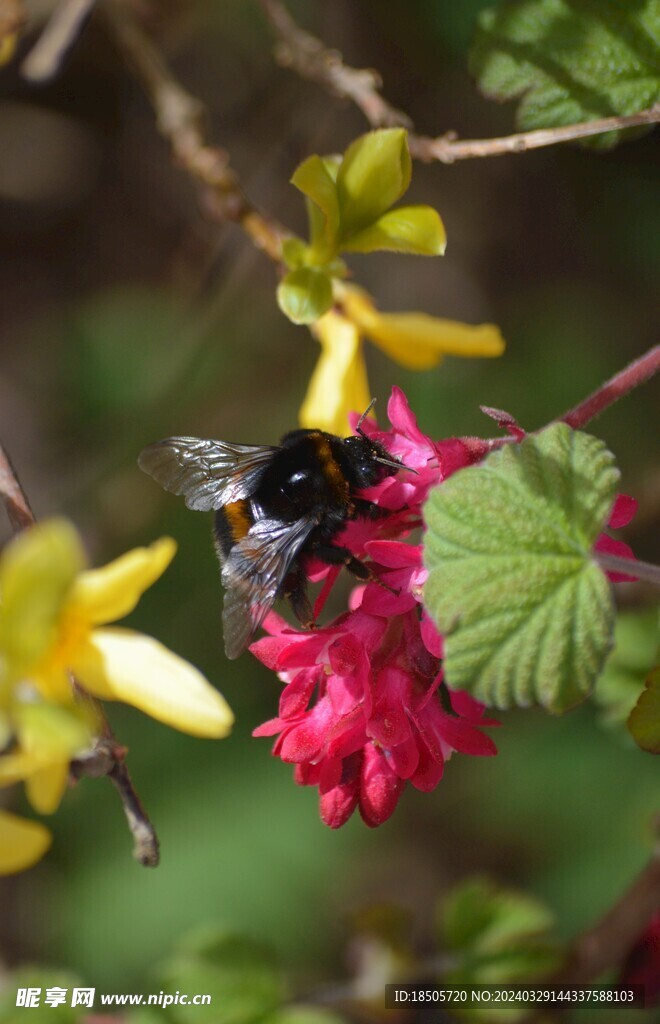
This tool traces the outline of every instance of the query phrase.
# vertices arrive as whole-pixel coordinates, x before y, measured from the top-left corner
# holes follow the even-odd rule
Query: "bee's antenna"
[[[363,422],[370,412],[374,406],[376,402],[375,396],[371,401],[365,412],[361,415],[356,427],[356,433],[364,437],[365,435],[361,428]]]

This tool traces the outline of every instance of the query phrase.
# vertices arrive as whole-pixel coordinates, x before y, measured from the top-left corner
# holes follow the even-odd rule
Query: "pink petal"
[[[406,569],[419,567],[422,563],[422,545],[412,545],[392,540],[372,540],[365,545],[368,554],[377,564],[394,569]]]
[[[458,470],[479,461],[487,455],[490,449],[488,443],[476,438],[450,438],[436,443],[435,448],[440,462],[441,472],[441,478],[445,479]]]
[[[608,522],[608,526],[613,529],[621,528],[629,524],[634,517],[637,511],[638,503],[636,499],[630,496],[624,494],[620,494],[616,497]]]
[[[330,644],[327,654],[331,669],[338,676],[352,675],[360,661],[360,657],[363,647],[357,637],[349,632],[345,632]]]
[[[465,720],[443,713],[440,727],[442,738],[455,750],[473,756],[491,756],[497,754],[497,748],[491,739]]]
[[[305,763],[299,763],[294,766],[294,780],[297,785],[310,785],[315,786],[319,784],[321,768],[319,764]]]
[[[409,780],[416,789],[425,792],[430,792],[436,787],[442,778],[444,767],[444,759],[440,757],[434,757],[426,744],[421,739],[418,741],[419,763],[416,770]]]
[[[409,779],[418,769],[420,757],[418,745],[412,733],[408,740],[390,749],[390,763],[393,769],[398,776],[403,779]]]
[[[320,794],[323,795],[335,788],[340,784],[342,776],[342,767],[343,763],[341,758],[332,758],[326,757],[320,762],[319,789]]]
[[[362,755],[357,754],[345,760],[343,767],[341,780],[339,784],[324,794],[320,795],[319,807],[321,820],[331,828],[336,829],[342,826],[350,817],[357,806],[359,793],[359,779]]]
[[[292,763],[316,760],[326,741],[327,734],[336,717],[330,702],[327,698],[322,698],[304,718],[300,723],[290,728],[288,732],[282,736],[282,741],[279,752],[282,760]]]
[[[252,735],[254,737],[272,736],[278,733],[289,724],[280,718],[274,718],[264,723],[253,730]]]
[[[427,612],[423,612],[420,626],[421,636],[424,644],[427,650],[434,656],[441,659],[443,656],[443,643],[442,638],[435,625],[429,617]]]
[[[417,421],[402,390],[396,384],[392,389],[387,409],[389,419],[394,429],[416,443],[423,445],[431,445],[430,439],[425,436],[418,427]]]
[[[453,690],[447,688],[452,708],[457,715],[469,721],[482,727],[498,726],[501,724],[497,719],[484,718],[485,706],[465,691]]]
[[[362,768],[359,801],[360,814],[368,827],[377,827],[389,818],[395,809],[405,784],[393,771],[384,753],[369,742],[365,748]]]
[[[289,644],[288,638],[268,636],[260,639],[250,645],[249,650],[256,657],[270,670],[275,671],[278,660],[281,653]]]
[[[418,602],[412,593],[403,588],[399,593],[393,593],[377,583],[369,583],[363,594],[361,607],[366,612],[386,618],[403,614],[416,606]]]
[[[318,680],[318,672],[302,670],[294,678],[283,690],[280,697],[279,710],[281,719],[289,719],[303,713],[306,709]]]
[[[635,556],[630,546],[623,542],[610,537],[607,534],[601,533],[594,546],[594,550],[631,560],[631,569],[633,574],[627,574],[611,571],[606,572],[607,577],[614,582],[635,582],[638,578],[634,573],[634,568]]]

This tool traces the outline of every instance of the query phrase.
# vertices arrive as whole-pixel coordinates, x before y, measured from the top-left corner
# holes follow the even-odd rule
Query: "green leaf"
[[[342,245],[345,250],[365,253],[380,250],[387,250],[413,254],[434,256],[443,254],[446,246],[446,236],[443,224],[437,212],[429,206],[411,206],[398,208],[382,215],[375,223],[354,235]]]
[[[204,1005],[171,1005],[167,1009],[176,1024],[255,1024],[280,1009],[286,995],[285,984],[271,947],[244,937],[213,931],[187,941],[181,953],[165,966],[163,973],[165,991],[207,994],[211,996],[211,1003]]]
[[[632,114],[649,107],[660,99],[660,8],[656,0],[514,0],[485,10],[480,15],[470,58],[470,69],[487,97],[501,101],[519,99],[516,122],[522,131],[564,125],[616,115]],[[594,137],[584,144],[602,149],[611,147],[621,139],[621,131],[617,131]]]
[[[433,490],[423,512],[428,528],[425,546],[425,563],[430,572],[425,589],[425,604],[445,638],[445,676],[450,687],[467,690],[484,703],[500,707],[527,706],[535,702],[554,712],[562,712],[585,698],[592,688],[612,643],[613,604],[609,582],[592,558],[592,547],[611,509],[619,474],[611,454],[600,440],[557,423],[537,435],[493,453],[480,465],[463,469]]]
[[[336,185],[340,216],[340,235],[343,248],[351,237],[376,221],[407,191],[411,176],[411,160],[405,130],[397,128],[374,131],[360,137],[349,146],[345,153],[339,169]]]
[[[469,950],[483,954],[497,953],[511,948],[516,943],[547,932],[553,925],[555,919],[546,906],[524,892],[501,887],[487,878],[472,878],[458,886],[446,899],[441,909],[439,922],[442,941],[450,949],[460,951]]]
[[[331,307],[333,299],[331,278],[323,271],[304,267],[288,273],[279,284],[277,291],[277,300],[280,308],[291,321],[297,324],[308,324],[317,320]]]
[[[608,726],[623,726],[640,696],[646,679],[655,662],[658,649],[658,621],[656,608],[642,611],[619,613],[615,625],[614,636],[615,646],[595,687],[594,700],[602,710],[601,720]]]
[[[647,681],[646,686],[639,698],[628,719],[628,728],[636,743],[643,749],[651,753],[660,754],[660,666],[652,672]]]
[[[300,164],[291,179],[291,183],[306,196],[312,248],[317,251],[319,260],[330,258],[337,250],[337,238],[339,226],[339,209],[336,186],[338,161],[331,157],[323,158],[314,154]]]
[[[454,983],[502,983],[540,979],[559,964],[558,948],[550,935],[554,922],[553,916],[546,906],[527,893],[501,887],[485,878],[475,878],[461,884],[446,898],[438,913],[438,937],[441,946],[453,953],[456,966],[442,979]]]

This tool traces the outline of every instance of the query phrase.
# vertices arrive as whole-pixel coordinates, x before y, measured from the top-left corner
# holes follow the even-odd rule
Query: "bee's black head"
[[[402,463],[389,453],[385,447],[379,442],[369,438],[363,434],[346,438],[342,442],[344,469],[345,474],[350,484],[357,489],[365,488],[379,483],[388,476],[392,476],[400,469],[405,468]]]

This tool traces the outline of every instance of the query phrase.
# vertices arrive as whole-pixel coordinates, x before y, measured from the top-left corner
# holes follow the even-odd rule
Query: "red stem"
[[[650,350],[623,370],[616,374],[587,398],[559,419],[574,429],[579,429],[601,413],[607,408],[634,388],[643,383],[660,370],[660,344]]]

